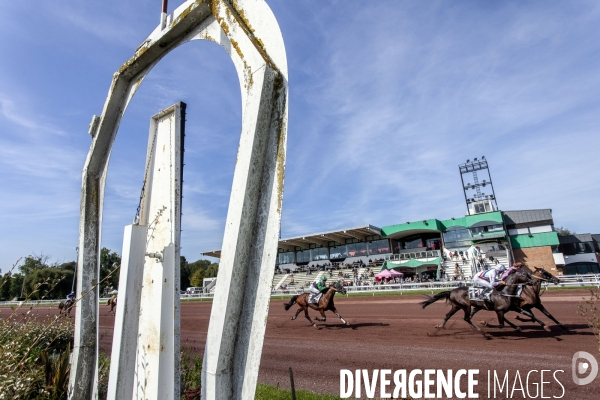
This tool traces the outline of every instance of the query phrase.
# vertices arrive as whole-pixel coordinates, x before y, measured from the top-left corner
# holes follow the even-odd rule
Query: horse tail
[[[444,291],[432,296],[426,296],[428,299],[420,303],[419,303],[422,307],[423,309],[429,305],[441,299],[445,299],[447,303],[450,299],[450,297],[451,291]]]
[[[286,311],[290,309],[296,302],[296,301],[299,296],[297,294],[290,299],[289,303],[284,303],[284,306]]]

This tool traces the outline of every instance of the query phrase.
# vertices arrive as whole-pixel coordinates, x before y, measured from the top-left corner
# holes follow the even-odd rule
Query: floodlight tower
[[[459,170],[468,213],[468,215],[494,211],[498,211],[498,207],[487,160],[483,155],[479,161],[477,158],[466,160],[466,163],[459,165]],[[473,183],[465,183],[464,174],[472,174]],[[487,186],[490,187],[492,194],[483,193],[481,189]],[[478,172],[487,174],[487,179],[479,180]],[[474,193],[468,194],[468,190],[474,190]]]

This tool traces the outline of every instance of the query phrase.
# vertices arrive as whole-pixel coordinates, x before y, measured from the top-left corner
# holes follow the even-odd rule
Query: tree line
[[[77,292],[74,281],[77,267],[77,261],[59,263],[50,261],[51,256],[34,254],[26,257],[11,270],[0,277],[0,301],[28,298],[33,300],[48,299],[63,299],[71,292],[72,288]],[[216,277],[218,272],[218,264],[202,259],[189,263],[183,255],[180,259],[180,287],[182,291],[191,286],[202,287],[203,278]],[[121,258],[117,253],[106,248],[102,248],[100,256],[100,279],[99,288],[101,294],[113,289],[118,289]]]

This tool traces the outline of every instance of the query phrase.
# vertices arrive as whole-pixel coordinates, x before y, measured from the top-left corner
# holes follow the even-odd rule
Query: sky
[[[476,157],[487,157],[498,203],[501,210],[552,208],[555,224],[580,233],[599,233],[600,166],[600,3],[594,1],[494,2],[460,1],[376,1],[268,0],[283,34],[289,66],[289,113],[287,159],[281,235],[287,237],[370,224],[378,227],[428,218],[446,219],[466,215],[458,165]],[[23,256],[44,255],[59,263],[77,259],[81,173],[91,140],[86,130],[93,114],[100,115],[113,75],[160,22],[160,0],[85,1],[65,0],[58,2],[2,2],[3,22],[0,26],[0,250],[0,268],[5,272]],[[103,218],[102,246],[121,254],[124,226],[133,222],[142,186],[150,116],[180,100],[187,103],[181,254],[191,261],[202,258],[200,253],[221,247],[241,125],[241,97],[238,79],[228,54],[214,42],[192,41],[171,52],[149,74],[134,97],[121,124],[110,159]],[[184,0],[170,0],[170,12]]]

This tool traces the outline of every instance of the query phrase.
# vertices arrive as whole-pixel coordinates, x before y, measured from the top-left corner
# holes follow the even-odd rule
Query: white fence
[[[473,283],[469,281],[433,281],[435,282],[391,284],[362,286],[346,286],[347,294],[358,293],[381,293],[390,292],[399,293],[419,291],[426,291],[449,290],[462,286],[469,286]],[[594,286],[600,288],[600,275],[591,274],[587,275],[579,275],[559,276],[560,283],[556,285],[551,283],[543,282],[543,285],[549,288],[556,287],[585,287]],[[16,301],[10,301],[0,302],[0,306],[32,306],[39,305],[43,306],[58,305],[61,300],[43,300],[26,302]],[[301,294],[309,290],[306,288],[294,288],[286,290],[273,290],[270,296],[287,296]],[[182,302],[197,300],[209,300],[213,298],[213,293],[203,294],[182,294],[180,297]],[[106,304],[109,298],[100,298],[100,304]]]

